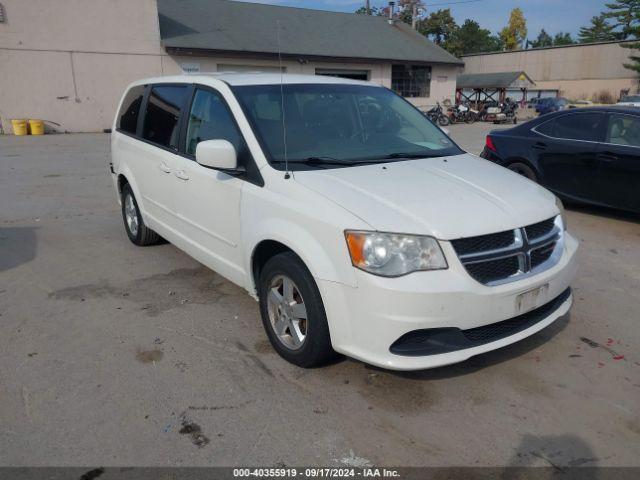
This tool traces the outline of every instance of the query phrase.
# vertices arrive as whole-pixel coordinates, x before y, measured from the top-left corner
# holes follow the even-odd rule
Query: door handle
[[[597,153],[597,158],[600,160],[608,162],[617,160],[618,157],[616,155],[609,153],[599,153],[598,155]]]
[[[171,171],[170,167],[168,166],[167,166],[164,162],[160,164],[159,163],[158,168],[165,173],[170,173]]]
[[[534,149],[541,150],[545,150],[547,147],[545,143],[540,142],[536,142],[536,143],[532,145],[533,150]]]
[[[174,172],[176,177],[182,180],[186,180],[185,181],[189,179],[189,177],[184,170],[177,170]]]

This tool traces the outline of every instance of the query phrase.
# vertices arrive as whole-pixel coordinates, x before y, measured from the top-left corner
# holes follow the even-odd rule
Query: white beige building
[[[638,93],[638,77],[637,73],[624,67],[624,63],[630,63],[629,55],[634,54],[633,50],[622,47],[618,41],[599,43],[542,48],[525,50],[467,55],[462,58],[465,63],[464,74],[481,74],[523,71],[535,82],[535,90],[530,90],[530,96],[538,91],[546,93],[551,92],[573,99],[583,99],[598,100],[606,91],[613,100],[617,100],[623,92]]]
[[[454,98],[456,79],[463,63],[400,22],[390,22],[385,18],[218,0],[0,0],[4,14],[0,19],[0,119],[4,133],[11,133],[10,118],[39,118],[58,131],[80,132],[99,131],[110,128],[119,98],[128,82],[144,77],[173,74],[182,71],[201,72],[261,70],[272,71],[282,68],[288,73],[334,75],[365,79],[393,88],[420,106]]]

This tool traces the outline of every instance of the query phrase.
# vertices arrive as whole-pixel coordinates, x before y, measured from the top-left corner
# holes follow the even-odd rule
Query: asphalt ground
[[[101,133],[36,137],[0,137],[0,466],[47,466],[364,465],[499,466],[513,465],[558,466],[640,466],[640,306],[640,219],[596,209],[570,208],[567,213],[570,231],[580,239],[580,270],[574,285],[575,302],[571,313],[527,340],[454,366],[412,373],[388,372],[347,358],[320,369],[302,370],[287,363],[274,353],[263,331],[256,302],[247,294],[169,244],[139,249],[128,241],[108,172],[109,136]],[[450,126],[451,134],[465,149],[480,152],[485,134],[493,125]]]

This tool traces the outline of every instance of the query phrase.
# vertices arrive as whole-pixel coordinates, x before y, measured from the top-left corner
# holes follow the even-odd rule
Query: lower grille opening
[[[454,328],[439,328],[415,330],[407,333],[402,336],[391,345],[390,352],[397,355],[408,356],[424,356],[440,354],[474,347],[502,339],[527,329],[546,318],[556,310],[568,299],[572,291],[568,287],[563,293],[548,303],[529,312],[507,320],[483,326],[465,330]]]

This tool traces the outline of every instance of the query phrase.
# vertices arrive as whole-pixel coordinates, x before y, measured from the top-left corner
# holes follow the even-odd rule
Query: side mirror
[[[195,156],[197,163],[207,167],[223,170],[237,170],[237,156],[235,148],[228,140],[206,140],[197,144]]]

